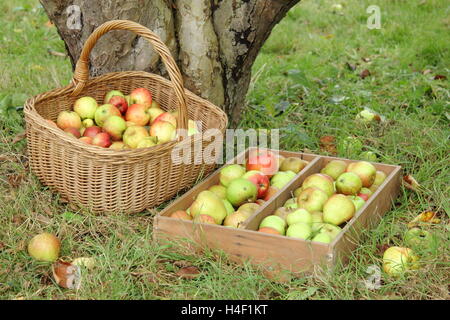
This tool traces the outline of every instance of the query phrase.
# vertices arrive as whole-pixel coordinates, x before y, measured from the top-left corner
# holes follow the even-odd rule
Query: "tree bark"
[[[64,41],[73,66],[79,57],[84,42],[96,27],[109,20],[124,19],[135,21],[147,27],[158,35],[171,51],[183,74],[185,87],[224,109],[228,115],[232,125],[236,125],[240,118],[251,76],[251,68],[261,47],[269,35],[272,29],[299,0],[117,0],[104,0],[100,1],[82,0],[40,0],[51,20],[56,26],[61,37]],[[113,71],[142,70],[165,75],[164,67],[156,54],[145,40],[133,34],[123,31],[113,31],[101,38],[91,54],[90,74],[94,76]]]

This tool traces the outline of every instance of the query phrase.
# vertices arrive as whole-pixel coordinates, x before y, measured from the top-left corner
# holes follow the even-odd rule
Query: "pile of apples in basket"
[[[177,133],[177,111],[167,112],[162,109],[157,101],[153,99],[150,91],[145,88],[136,88],[128,96],[117,90],[109,91],[104,98],[103,105],[99,105],[93,97],[85,96],[75,101],[72,111],[63,111],[58,114],[56,123],[51,120],[46,120],[50,123],[83,142],[91,145],[118,150],[127,149],[145,148],[175,140]],[[195,122],[189,118],[188,123],[188,136],[199,132]]]
[[[330,243],[342,230],[343,225],[350,221],[386,178],[386,174],[376,169],[369,161],[358,161],[349,164],[341,160],[332,160],[322,168],[320,173],[310,175],[305,179],[300,187],[292,191],[292,198],[288,199],[284,205],[262,220],[257,231],[278,235],[326,243]],[[273,196],[291,180],[309,163],[299,158],[277,156],[269,151],[258,151],[249,155],[245,166],[234,164],[223,167],[220,172],[220,184],[215,185],[199,194],[189,208],[172,212],[169,217],[238,228],[267,201]]]

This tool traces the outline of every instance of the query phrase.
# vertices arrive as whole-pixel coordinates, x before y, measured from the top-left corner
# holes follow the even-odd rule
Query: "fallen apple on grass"
[[[61,246],[60,240],[54,235],[49,233],[42,233],[37,235],[32,238],[28,245],[28,252],[30,256],[39,261],[52,262],[57,260],[58,258]]]
[[[389,248],[384,252],[383,257],[383,269],[387,274],[392,276],[397,277],[404,273],[405,271],[418,268],[418,262],[419,258],[415,254],[412,249],[408,248],[394,246]]]

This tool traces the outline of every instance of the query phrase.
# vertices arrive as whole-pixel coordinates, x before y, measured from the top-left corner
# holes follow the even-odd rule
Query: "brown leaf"
[[[329,153],[335,155],[337,154],[337,151],[335,141],[335,137],[333,136],[324,136],[320,138],[320,147],[321,151]]]
[[[382,255],[390,246],[387,244],[380,244],[376,246],[378,251],[379,255]]]
[[[434,80],[445,80],[448,78],[446,76],[442,75],[435,75]]]
[[[364,79],[372,74],[370,72],[368,69],[364,69],[360,74],[360,78],[363,79]]]
[[[418,191],[418,190],[420,187],[420,185],[412,175],[405,175],[403,178],[403,183],[406,188],[413,191]]]
[[[191,266],[191,265],[188,261],[182,260],[178,260],[173,263],[173,265],[179,268],[181,268]]]
[[[0,252],[7,246],[2,242],[0,242]]]
[[[22,140],[26,137],[26,133],[25,131],[21,133],[20,133],[15,136],[11,142],[13,144],[14,144]]]
[[[12,223],[16,225],[19,225],[23,223],[24,219],[21,215],[14,215],[12,218]]]
[[[421,223],[432,223],[436,224],[441,222],[441,221],[437,216],[436,212],[430,211],[424,211],[413,219],[412,221],[408,223],[408,228],[412,228],[417,226]]]
[[[14,174],[8,175],[8,182],[12,188],[16,188],[19,187],[23,180],[25,176],[26,175],[22,173],[20,174]]]
[[[199,269],[197,267],[193,266],[186,266],[188,267],[183,267],[178,270],[176,274],[180,277],[182,278],[189,279],[193,279],[200,275],[201,273]]]

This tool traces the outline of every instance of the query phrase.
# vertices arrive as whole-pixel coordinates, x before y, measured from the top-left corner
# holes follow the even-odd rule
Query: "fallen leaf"
[[[435,75],[434,80],[445,80],[448,78],[446,76],[442,75]]]
[[[8,182],[12,188],[16,188],[19,187],[23,180],[25,176],[25,174],[21,173],[23,174],[14,174],[8,175]]]
[[[364,79],[372,74],[370,72],[368,69],[363,70],[360,74],[360,78],[363,79]]]
[[[3,242],[0,242],[0,251],[2,251],[6,246]]]
[[[420,187],[420,185],[412,175],[405,175],[403,178],[403,183],[406,188],[413,191],[418,191],[418,190]]]
[[[335,155],[337,154],[337,151],[335,141],[335,137],[333,136],[324,136],[320,138],[320,149],[325,152]]]
[[[188,267],[183,267],[178,270],[176,274],[180,277],[182,278],[189,279],[193,279],[200,275],[201,273],[199,269],[197,267],[193,266],[186,266]]]
[[[436,212],[430,211],[424,211],[413,219],[412,221],[408,223],[408,228],[412,228],[417,226],[421,223],[432,223],[437,224],[441,222],[441,221],[437,216]]]
[[[19,225],[23,223],[24,219],[21,215],[14,215],[12,218],[12,223],[16,225]]]

